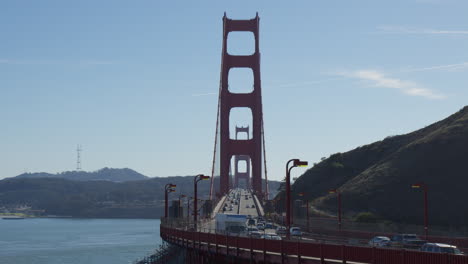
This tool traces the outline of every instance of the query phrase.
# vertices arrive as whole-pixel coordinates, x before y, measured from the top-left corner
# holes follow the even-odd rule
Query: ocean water
[[[43,218],[32,218],[21,220],[0,220],[0,264],[99,264],[109,263],[116,264],[125,264],[130,263],[151,253],[162,243],[159,233],[160,220],[128,219],[65,219]]]

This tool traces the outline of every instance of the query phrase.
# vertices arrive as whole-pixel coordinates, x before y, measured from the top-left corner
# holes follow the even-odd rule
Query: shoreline
[[[63,216],[35,216],[27,215],[7,214],[0,214],[0,218],[7,217],[15,216],[16,217],[22,217],[25,219],[31,218],[38,219],[114,219],[116,220],[125,219],[132,220],[130,219],[141,220],[161,220],[161,218],[136,218],[116,217],[83,217]]]

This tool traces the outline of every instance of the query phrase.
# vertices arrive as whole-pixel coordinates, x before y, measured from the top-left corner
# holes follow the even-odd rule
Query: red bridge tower
[[[227,18],[225,13],[223,20],[223,39],[220,92],[220,189],[220,195],[228,193],[230,184],[229,172],[232,156],[247,156],[250,158],[252,167],[252,188],[254,192],[259,198],[263,197],[262,186],[262,139],[263,122],[260,71],[259,32],[259,20],[258,13],[254,19],[246,20],[234,20]],[[245,140],[238,140],[230,139],[229,130],[229,118],[231,109],[237,107],[247,107],[251,109],[252,115],[252,138]],[[228,38],[229,32],[244,31],[253,33],[255,40],[255,50],[253,54],[249,55],[232,55],[227,52]],[[228,88],[229,72],[230,68],[250,68],[253,72],[253,91],[249,93],[231,93]]]

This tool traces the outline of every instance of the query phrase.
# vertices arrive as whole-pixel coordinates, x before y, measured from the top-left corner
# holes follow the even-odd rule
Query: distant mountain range
[[[337,153],[315,165],[298,178],[293,187],[293,194],[304,192],[313,205],[329,212],[336,212],[336,195],[327,193],[329,189],[338,189],[342,194],[342,208],[349,217],[360,212],[371,212],[384,219],[400,222],[421,224],[423,217],[423,195],[422,190],[413,189],[409,186],[415,183],[424,182],[428,185],[429,215],[429,220],[431,224],[447,226],[465,226],[468,221],[467,199],[465,194],[468,183],[468,106],[447,118],[424,128],[408,134],[388,137],[381,141],[366,145],[344,153]],[[280,193],[279,198],[284,199],[284,193]]]
[[[44,173],[28,173],[0,180],[0,209],[10,209],[25,205],[37,210],[44,210],[44,215],[55,215],[96,218],[157,218],[163,214],[164,196],[164,186],[169,183],[176,184],[176,192],[170,195],[170,200],[177,199],[181,193],[188,196],[193,196],[193,176],[156,177],[150,178],[130,169],[118,169],[104,168],[94,172],[85,172],[77,171],[54,174]],[[208,200],[209,194],[210,181],[201,181],[198,185],[198,198]],[[275,195],[280,183],[275,181],[269,181],[271,194]],[[219,186],[219,177],[214,178],[215,193]]]
[[[68,171],[56,174],[52,174],[44,172],[32,173],[28,173],[20,174],[14,178],[59,178],[77,181],[105,181],[120,182],[140,180],[148,179],[149,177],[143,175],[131,169],[125,168],[121,169],[107,168],[107,167],[93,172],[79,171]]]

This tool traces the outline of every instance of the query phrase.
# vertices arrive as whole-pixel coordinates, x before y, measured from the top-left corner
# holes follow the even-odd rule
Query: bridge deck
[[[207,232],[215,232],[216,226],[215,217],[217,213],[231,214],[248,215],[255,217],[259,216],[259,212],[263,212],[263,209],[256,196],[252,194],[249,190],[243,189],[233,189],[228,194],[221,198],[217,205],[214,208],[214,213],[209,221],[204,222],[200,227],[203,230]],[[254,199],[257,199],[257,202],[254,202]],[[249,198],[245,199],[246,195]]]

